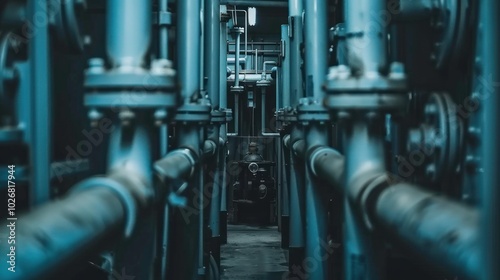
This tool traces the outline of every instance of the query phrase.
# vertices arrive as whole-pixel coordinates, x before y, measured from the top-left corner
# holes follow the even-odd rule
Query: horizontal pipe
[[[300,139],[295,141],[292,146],[292,150],[294,155],[302,160],[304,160],[306,156],[306,151],[307,149],[306,142],[304,139]]]
[[[182,179],[187,180],[194,174],[196,162],[196,158],[192,151],[188,149],[179,149],[173,151],[169,153],[163,158],[159,160],[154,163],[154,169],[157,175],[164,180],[175,180]]]
[[[454,273],[459,273],[458,278],[479,279],[482,268],[480,244],[479,215],[478,211],[456,202],[451,201],[437,195],[405,183],[399,183],[386,188],[373,198],[373,202],[368,210],[373,216],[373,221],[375,229],[384,233],[388,238],[413,251],[430,263],[442,265]]]
[[[339,192],[343,192],[344,180],[345,162],[345,158],[339,152],[334,149],[329,147],[324,146],[316,148],[310,155],[309,161],[312,173],[317,177],[326,180],[329,185]]]
[[[230,5],[246,6],[259,7],[288,7],[288,5],[287,1],[262,1],[242,0],[221,0],[221,4]]]
[[[391,183],[390,179],[384,176],[374,180],[378,176],[366,176],[362,175],[351,181],[355,185],[365,186],[349,188],[360,192],[349,192],[349,199],[361,212],[368,226],[388,237],[388,239],[412,251],[431,263],[440,264],[445,268],[468,279],[478,279],[480,272],[479,216],[476,210],[456,202],[451,201],[415,186],[404,183]],[[320,147],[310,154],[311,172],[319,178],[325,180],[338,191],[343,192],[344,172],[344,157],[333,149],[326,147]]]
[[[33,211],[22,216],[14,222],[16,234],[17,248],[15,252],[15,274],[3,268],[0,272],[0,279],[46,279],[54,278],[67,268],[85,260],[89,254],[94,254],[102,250],[107,246],[111,247],[114,242],[120,240],[119,236],[123,234],[124,227],[127,214],[122,200],[115,190],[99,186],[95,186],[81,191],[73,192],[63,198],[46,204]],[[11,246],[5,242],[0,242],[0,248],[2,252],[2,262],[5,266]],[[13,223],[2,224],[2,229],[8,229],[8,225]],[[137,213],[128,213],[132,216]]]
[[[256,82],[262,80],[262,75],[260,74],[240,74],[239,77],[240,78],[239,81],[242,82]],[[227,78],[228,82],[234,82],[235,80],[235,74],[232,74]],[[266,74],[266,80],[274,81],[272,80],[271,74]]]

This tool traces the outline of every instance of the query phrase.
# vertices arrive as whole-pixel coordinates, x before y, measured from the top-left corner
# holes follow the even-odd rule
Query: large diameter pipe
[[[61,274],[65,269],[85,259],[90,254],[96,253],[105,248],[104,246],[111,246],[110,240],[115,241],[120,240],[119,236],[123,234],[127,212],[123,201],[115,190],[100,186],[97,186],[80,191],[72,192],[65,197],[53,202],[45,204],[34,211],[22,216],[17,220],[7,221],[2,227],[16,233],[15,237],[16,243],[8,243],[8,234],[1,237],[0,247],[3,253],[0,258],[5,265],[10,259],[9,254],[15,254],[15,274],[5,268],[0,271],[0,278],[5,279],[49,279]],[[15,246],[18,249],[11,253],[11,246]],[[129,213],[130,216],[138,213]]]
[[[317,264],[317,268],[308,272],[308,276],[312,279],[328,279],[328,260],[330,259],[331,251],[325,244],[328,244],[328,189],[324,182],[318,179],[313,175],[309,164],[307,164],[306,180],[305,187],[306,240],[305,255],[306,259],[315,259]],[[306,154],[308,154],[318,146],[327,145],[329,141],[328,134],[328,128],[317,122],[312,122],[305,130],[306,142],[305,140]]]
[[[356,208],[356,204],[351,203],[347,194],[357,192],[363,184],[357,182],[359,176],[365,174],[381,173],[385,171],[384,139],[381,134],[382,130],[382,123],[378,124],[378,132],[374,127],[370,127],[366,124],[366,120],[359,116],[359,119],[353,120],[345,139],[346,147],[345,185],[347,193],[344,199],[344,214],[345,226],[344,239],[345,247],[344,254],[346,279],[361,279],[366,280],[385,279],[384,274],[385,271],[383,261],[385,258],[382,254],[383,244],[380,240],[376,240],[375,236],[369,233],[362,220],[357,214]]]
[[[310,0],[304,1],[305,5],[305,27],[304,35],[305,47],[306,91],[307,96],[313,96],[318,99],[323,98],[323,94],[322,86],[325,80],[327,71],[328,36],[327,21],[327,5],[326,0]]]
[[[422,258],[431,263],[440,265],[447,268],[452,272],[460,273],[457,278],[478,279],[484,267],[481,257],[479,222],[479,214],[476,210],[404,183],[400,183],[388,187],[373,198],[375,202],[368,209],[368,215],[373,215],[374,228],[385,235],[394,242],[400,243],[403,247],[410,248],[412,252],[419,254]]]
[[[131,67],[140,67],[144,66],[147,54],[150,46],[152,25],[152,0],[108,0],[106,13],[107,21],[107,50],[109,58],[113,67],[120,67],[124,66]]]
[[[218,63],[213,63],[219,61],[220,57],[220,4],[220,0],[204,0],[204,12],[205,18],[204,22],[205,30],[205,56],[204,54],[205,62],[204,64],[205,68],[205,75],[208,79],[207,89],[214,109],[218,109],[220,104],[220,95],[219,91],[220,87],[220,76],[221,74]]]
[[[481,213],[482,243],[483,257],[482,261],[484,270],[481,280],[487,280],[500,279],[500,189],[500,175],[498,171],[500,164],[500,151],[498,145],[498,141],[500,141],[500,132],[496,127],[500,118],[500,112],[497,107],[500,102],[499,93],[495,81],[499,81],[500,77],[499,55],[498,52],[500,45],[498,34],[500,27],[498,14],[500,6],[498,1],[490,0],[480,1],[480,20],[481,32],[479,32],[481,40],[479,42],[481,58],[481,74],[484,78],[488,77],[489,82],[488,86],[481,86],[480,96],[480,100],[484,100],[484,109],[483,118],[486,124],[481,129],[482,135],[481,139],[484,139],[482,150],[484,159],[483,165],[484,171],[484,179],[481,189]]]
[[[178,2],[177,13],[177,49],[178,55],[177,68],[179,79],[181,83],[181,96],[185,101],[200,91],[200,67],[201,29],[200,16],[201,4],[201,0],[186,0]]]
[[[304,264],[304,256],[306,243],[305,228],[306,219],[305,190],[305,173],[306,171],[304,161],[293,154],[293,148],[294,144],[302,139],[304,132],[298,125],[294,125],[288,143],[284,143],[289,146],[290,154],[289,158],[291,167],[288,179],[289,189],[289,205],[291,206],[289,212],[289,270],[292,276],[298,276],[297,269],[301,271]]]
[[[378,76],[380,70],[385,68],[387,63],[387,43],[386,26],[383,18],[377,18],[381,11],[385,11],[387,0],[353,0],[351,1],[346,1],[344,7],[344,17],[346,20],[346,29],[348,49],[348,62],[350,67],[356,75]]]

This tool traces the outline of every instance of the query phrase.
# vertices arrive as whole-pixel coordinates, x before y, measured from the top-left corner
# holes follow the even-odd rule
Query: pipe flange
[[[349,183],[348,186],[348,196],[352,203],[359,206],[358,210],[360,213],[366,228],[371,231],[375,231],[372,215],[378,196],[381,192],[392,184],[396,182],[396,178],[391,177],[385,173],[365,173]]]
[[[414,166],[426,181],[421,183],[428,185],[439,186],[442,192],[449,193],[453,190],[444,182],[456,176],[457,170],[459,170],[462,151],[461,147],[465,137],[464,126],[462,118],[458,115],[455,104],[449,95],[445,93],[432,93],[425,104],[422,109],[422,113],[424,121],[418,128],[409,130],[407,147],[408,157]],[[420,164],[413,164],[414,158],[417,158]]]
[[[159,12],[154,12],[153,15],[153,24],[162,27],[160,26],[165,26],[170,27],[168,26],[173,26],[174,20],[174,14],[168,11],[161,11]]]
[[[211,118],[210,123],[214,125],[221,125],[226,123],[226,112],[218,110],[213,110],[211,113]]]
[[[245,31],[244,27],[234,26],[235,27],[231,28],[229,32],[232,34],[238,35],[239,34],[243,34]]]
[[[178,108],[174,119],[176,123],[181,123],[183,124],[192,123],[200,125],[206,125],[210,123],[211,117],[211,106],[207,105],[203,105],[194,103],[185,104]]]
[[[79,183],[73,188],[71,192],[75,193],[87,190],[93,188],[107,188],[116,193],[122,202],[125,209],[126,215],[126,219],[124,231],[124,237],[127,238],[131,237],[135,226],[138,212],[138,208],[137,203],[132,194],[131,191],[122,184],[113,179],[106,177],[95,177],[83,181]]]
[[[230,88],[230,92],[236,94],[243,93],[245,88],[242,86],[231,86]]]
[[[408,88],[404,67],[400,62],[394,62],[391,66],[390,72],[386,77],[379,74],[375,74],[359,76],[352,75],[350,68],[344,65],[330,67],[326,83],[324,87],[328,94],[345,93],[397,93],[406,92]]]
[[[84,99],[85,105],[94,108],[127,108],[150,109],[163,109],[172,110],[178,106],[178,101],[176,77],[176,72],[172,68],[172,63],[167,60],[154,60],[151,64],[152,66],[150,70],[140,68],[135,71],[123,71],[119,69],[106,70],[103,59],[97,58],[89,59],[89,67],[85,74],[85,81],[86,93]]]
[[[262,79],[258,81],[257,80],[256,85],[257,87],[261,87],[266,88],[271,86],[272,85],[272,81],[266,79]]]
[[[435,1],[434,15],[431,21],[431,26],[434,30],[433,36],[434,40],[433,49],[430,58],[434,63],[436,68],[440,70],[446,70],[446,67],[460,59],[467,45],[466,40],[467,29],[470,19],[470,14],[473,9],[471,7],[473,4],[468,0],[445,0],[443,1]]]
[[[226,109],[221,109],[225,114],[225,121],[226,123],[230,123],[233,119],[233,114],[232,109],[224,108]]]
[[[100,65],[100,71],[96,71],[96,65],[91,65],[87,70],[85,74],[85,81],[84,85],[90,92],[101,91],[105,92],[110,91],[126,90],[139,92],[154,93],[176,91],[177,87],[176,78],[176,71],[168,67],[163,67],[162,72],[158,71],[159,64],[158,62],[158,67],[153,68],[149,71],[145,69],[136,69],[139,71],[120,71],[117,69],[108,70],[103,68],[103,65]]]
[[[321,104],[319,100],[314,99],[310,98],[302,98],[299,102],[297,109],[297,117],[298,121],[304,125],[308,125],[312,122],[316,122],[322,124],[330,121],[330,115],[328,110]]]
[[[409,97],[405,94],[385,94],[363,93],[358,94],[333,94],[325,97],[324,102],[324,106],[331,110],[343,110],[350,111],[348,110],[363,111],[398,111],[405,110],[409,103]]]

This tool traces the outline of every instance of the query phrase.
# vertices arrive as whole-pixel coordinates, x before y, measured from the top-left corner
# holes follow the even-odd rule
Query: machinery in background
[[[273,224],[276,219],[276,197],[277,191],[275,185],[275,181],[272,174],[271,169],[275,164],[270,161],[266,161],[258,152],[258,148],[257,143],[251,142],[248,148],[248,152],[241,161],[233,162],[233,164],[238,166],[242,170],[233,186],[233,197],[232,201],[233,205],[232,222],[235,223],[252,221],[264,224]]]

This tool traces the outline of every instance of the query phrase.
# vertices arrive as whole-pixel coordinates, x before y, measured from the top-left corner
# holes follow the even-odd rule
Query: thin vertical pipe
[[[291,105],[290,98],[290,47],[289,26],[285,24],[281,26],[281,37],[283,41],[284,45],[284,55],[282,63],[282,95],[280,99],[282,107],[287,107]]]
[[[217,63],[212,63],[215,61],[219,61],[221,53],[220,50],[221,45],[220,36],[220,0],[204,0],[205,4],[204,11],[205,18],[204,22],[205,30],[204,34],[205,44],[205,55],[204,57],[205,61],[204,65],[205,71],[205,75],[208,79],[207,89],[214,109],[219,109],[220,95],[219,91],[220,87],[220,78],[221,72]]]
[[[168,27],[162,24],[159,28],[159,58],[169,59],[168,58],[169,49],[168,40]],[[168,0],[159,0],[159,13],[166,12],[168,12]]]
[[[234,87],[239,87],[239,75],[240,71],[239,67],[240,49],[240,39],[241,33],[236,33],[235,52],[235,80]]]

